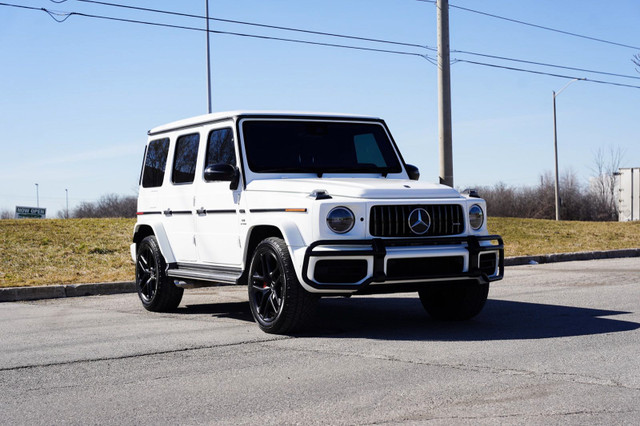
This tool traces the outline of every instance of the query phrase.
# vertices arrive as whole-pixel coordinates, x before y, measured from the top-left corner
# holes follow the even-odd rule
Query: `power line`
[[[297,32],[319,35],[357,40],[421,48],[433,51],[438,50],[429,46],[379,39],[316,31],[307,30],[298,28],[271,25],[259,23],[210,17],[209,20],[230,23]],[[562,69],[587,72],[624,78],[640,79],[640,77],[631,76],[607,72],[546,63],[498,56],[469,51],[455,50],[454,52],[508,61],[524,63]],[[201,19],[207,19],[206,16],[164,10],[139,7],[95,0],[76,0],[79,2],[102,5],[113,7],[178,16]],[[49,0],[55,3],[60,3],[68,1],[66,0],[58,1],[54,0]],[[425,59],[434,64],[434,62],[425,56]],[[430,4],[436,2],[429,0]]]
[[[453,50],[450,52],[455,53],[465,54],[501,60],[515,62],[537,65],[555,68],[599,74],[632,79],[636,79],[640,80],[640,77],[636,76],[627,75],[608,72],[602,71],[592,70],[581,68],[546,63],[506,57],[486,54],[468,51],[458,50]]]
[[[546,72],[505,66],[474,61],[465,60],[461,59],[456,59],[455,62],[459,62],[490,67],[503,69],[507,70],[523,72],[569,79],[578,79],[589,82],[623,87],[640,89],[640,86],[631,85],[627,84],[611,82],[608,81],[596,80],[580,77],[551,73]]]
[[[208,31],[202,28],[138,20],[83,13],[81,12],[66,12],[52,11],[45,8],[40,8],[4,3],[0,3],[0,6],[14,7],[19,8],[38,11],[43,11],[51,16],[55,21],[59,23],[63,22],[71,16],[75,16],[121,22],[186,30],[204,32]],[[210,33],[268,40],[280,41],[303,44],[366,51],[420,57],[429,60],[428,55],[412,52],[373,48],[312,41],[244,33],[227,31],[215,30],[209,29]],[[64,18],[57,18],[62,15]]]
[[[554,28],[532,23],[519,20],[502,16],[481,11],[451,4],[449,4],[449,7],[490,17],[510,22],[532,27],[558,33],[603,43],[636,50],[640,50],[640,47],[626,44],[603,39]],[[435,4],[435,1],[431,0],[417,0],[417,1]]]
[[[435,48],[425,45],[372,38],[325,32],[309,30],[298,28],[272,25],[260,23],[220,18],[208,17],[210,21],[222,22],[272,29],[333,37],[355,40],[373,42],[400,46],[420,48],[436,51]],[[119,8],[149,12],[184,17],[201,19],[206,20],[206,16],[156,9],[133,6],[93,0],[75,0],[79,2],[95,4]],[[55,3],[60,3],[68,0],[57,1],[51,0]]]
[[[203,32],[207,31],[206,29],[177,25],[113,17],[89,14],[78,12],[67,12],[51,11],[45,8],[39,8],[0,2],[0,6],[12,7],[37,11],[43,11],[51,16],[58,22],[63,22],[71,16],[76,16],[113,21],[147,25]],[[421,57],[434,64],[434,59],[427,55],[418,53],[344,45],[328,43],[276,37],[234,32],[214,30],[209,30],[209,32],[217,34],[230,35],[261,39],[305,44],[368,51]],[[577,77],[565,75],[505,66],[461,59],[454,59],[454,62],[460,62],[502,69],[570,79]],[[632,88],[640,88],[640,86],[597,80],[583,78],[583,80],[595,83]],[[65,17],[59,20],[53,15]],[[469,53],[473,54],[473,52],[457,52],[460,53]],[[548,66],[555,66],[550,64],[545,64]],[[501,58],[507,60],[511,58]]]

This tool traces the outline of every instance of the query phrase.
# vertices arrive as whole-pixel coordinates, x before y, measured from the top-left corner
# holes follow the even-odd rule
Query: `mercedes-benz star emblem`
[[[431,219],[429,213],[423,208],[417,208],[412,210],[408,218],[408,223],[411,230],[414,234],[421,235],[425,234],[429,230],[431,223]]]

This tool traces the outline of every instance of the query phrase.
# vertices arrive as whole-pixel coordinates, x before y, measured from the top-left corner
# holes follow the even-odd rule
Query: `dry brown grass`
[[[132,281],[134,277],[134,267],[129,254],[129,246],[135,219],[79,219],[55,220],[0,220],[0,287],[120,281]],[[489,223],[490,232],[502,235],[506,246],[506,256],[531,255],[640,247],[640,222],[575,222],[506,218],[490,218]]]
[[[502,235],[505,243],[505,256],[538,255],[545,254],[608,250],[640,247],[640,222],[586,222],[509,218],[490,218],[488,224],[491,233]]]
[[[134,267],[128,251],[135,219],[52,219],[50,220],[0,220],[0,287],[121,281],[131,281],[134,277]]]

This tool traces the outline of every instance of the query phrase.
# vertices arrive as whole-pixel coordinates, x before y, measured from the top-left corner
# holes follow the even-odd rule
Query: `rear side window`
[[[148,146],[144,165],[144,170],[142,180],[142,187],[158,187],[162,185],[165,171],[169,148],[169,139],[167,138],[151,141]]]
[[[147,146],[145,145],[143,157],[143,160],[141,166],[139,177],[138,185],[141,185],[142,183],[143,174],[145,165],[147,150]]]
[[[215,164],[227,164],[236,165],[236,160],[233,135],[233,132],[231,128],[215,129],[209,134],[206,158],[205,168]]]
[[[199,133],[181,136],[177,139],[174,158],[174,163],[172,173],[172,183],[192,183],[194,180],[199,141]]]

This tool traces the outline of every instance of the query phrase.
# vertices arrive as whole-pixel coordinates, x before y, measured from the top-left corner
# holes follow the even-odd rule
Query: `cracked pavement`
[[[640,258],[631,258],[508,267],[504,281],[493,284],[485,310],[473,321],[456,323],[435,322],[428,318],[415,294],[322,299],[314,325],[303,336],[275,336],[262,333],[252,321],[244,286],[188,290],[175,313],[157,314],[144,311],[135,294],[73,298],[0,304],[0,416],[5,424],[386,424],[638,424],[640,393]]]

